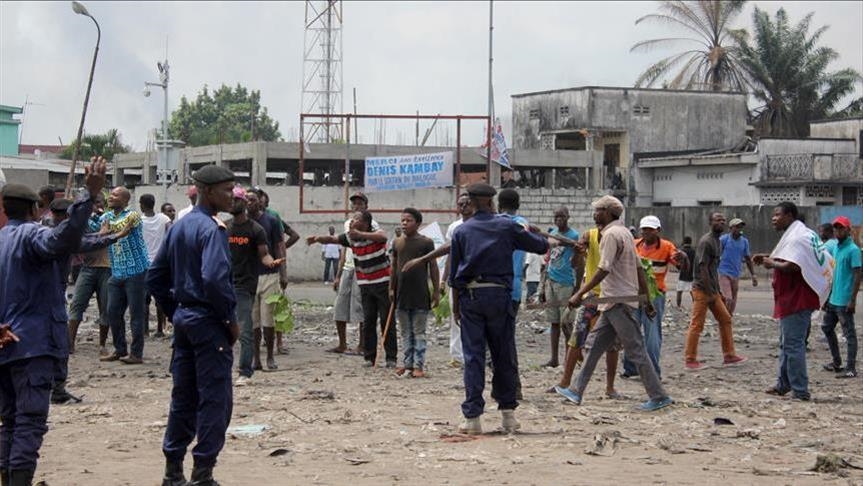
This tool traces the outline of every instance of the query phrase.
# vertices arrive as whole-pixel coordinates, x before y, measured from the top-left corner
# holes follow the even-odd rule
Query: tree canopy
[[[647,68],[635,82],[635,87],[650,87],[662,81],[664,86],[673,89],[688,89],[722,91],[743,91],[745,87],[745,78],[738,63],[734,40],[736,31],[730,24],[742,10],[745,0],[703,0],[699,1],[661,1],[659,7],[660,13],[647,15],[636,20],[636,25],[646,21],[670,26],[684,32],[684,36],[652,39],[637,43],[631,48],[631,52],[646,51],[655,48],[685,46],[689,48],[660,60]]]
[[[736,34],[739,50],[739,59],[747,74],[753,97],[761,103],[752,113],[753,123],[757,133],[763,136],[792,137],[804,137],[809,135],[809,121],[836,116],[846,116],[859,113],[863,101],[860,97],[843,109],[838,109],[838,104],[848,95],[854,92],[854,86],[861,78],[859,73],[850,68],[828,73],[828,65],[838,57],[838,53],[833,49],[819,45],[819,41],[827,26],[820,27],[809,33],[813,13],[809,14],[795,25],[791,25],[785,10],[780,8],[777,12],[774,20],[765,12],[756,7],[753,15],[754,33],[754,44],[750,44],[747,33]]]
[[[81,146],[78,160],[89,160],[92,156],[101,155],[110,161],[115,154],[130,152],[131,147],[122,143],[122,138],[120,132],[116,129],[111,129],[102,134],[82,134]],[[76,137],[73,137],[72,142],[63,150],[59,156],[64,159],[72,159],[74,153],[76,142]]]
[[[172,113],[169,129],[171,137],[183,140],[189,146],[198,146],[225,143],[245,142],[254,140],[277,141],[281,139],[278,122],[269,117],[267,109],[260,105],[260,91],[250,91],[238,84],[233,89],[224,84],[211,94],[206,84],[193,102],[189,102],[184,95],[181,99],[179,108]]]

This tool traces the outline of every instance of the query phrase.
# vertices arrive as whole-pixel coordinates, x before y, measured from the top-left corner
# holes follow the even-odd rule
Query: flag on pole
[[[491,160],[508,169],[512,169],[509,160],[508,153],[500,119],[496,118],[492,134],[491,147]],[[487,151],[489,142],[487,141],[481,148],[481,155],[485,158]]]

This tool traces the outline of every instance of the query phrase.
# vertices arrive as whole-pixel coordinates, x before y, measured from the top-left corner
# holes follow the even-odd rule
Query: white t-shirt
[[[151,262],[155,261],[155,257],[161,245],[165,238],[167,226],[171,221],[169,217],[162,213],[155,213],[152,217],[142,216],[142,227],[143,237],[146,244],[149,260]]]
[[[338,259],[340,255],[340,245],[336,244],[324,244],[322,252],[323,252],[325,258],[333,258]]]
[[[538,254],[527,252],[525,262],[527,266],[525,277],[525,282],[539,282],[541,275],[541,268],[543,257]]]
[[[464,222],[461,217],[453,222],[448,226],[445,236],[446,241],[449,242],[451,241],[455,229],[459,226]]]
[[[190,205],[183,209],[178,212],[176,216],[175,220],[178,221],[181,219],[190,212],[191,212],[194,207],[195,206],[190,204]]]

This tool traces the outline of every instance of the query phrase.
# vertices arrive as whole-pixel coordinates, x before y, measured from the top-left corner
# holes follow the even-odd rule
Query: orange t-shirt
[[[645,258],[651,260],[652,266],[658,289],[665,294],[666,290],[665,278],[668,270],[668,264],[678,264],[674,256],[677,250],[674,244],[667,240],[660,238],[658,245],[649,245],[641,238],[635,240],[636,251],[639,257]]]

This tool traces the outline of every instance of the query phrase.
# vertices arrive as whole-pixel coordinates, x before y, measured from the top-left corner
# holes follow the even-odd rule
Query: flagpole
[[[492,163],[491,156],[492,134],[494,118],[492,76],[493,60],[493,0],[489,0],[489,56],[488,79],[488,112],[487,135],[487,168],[486,175],[487,181],[490,185],[497,186],[499,181],[492,181]]]

